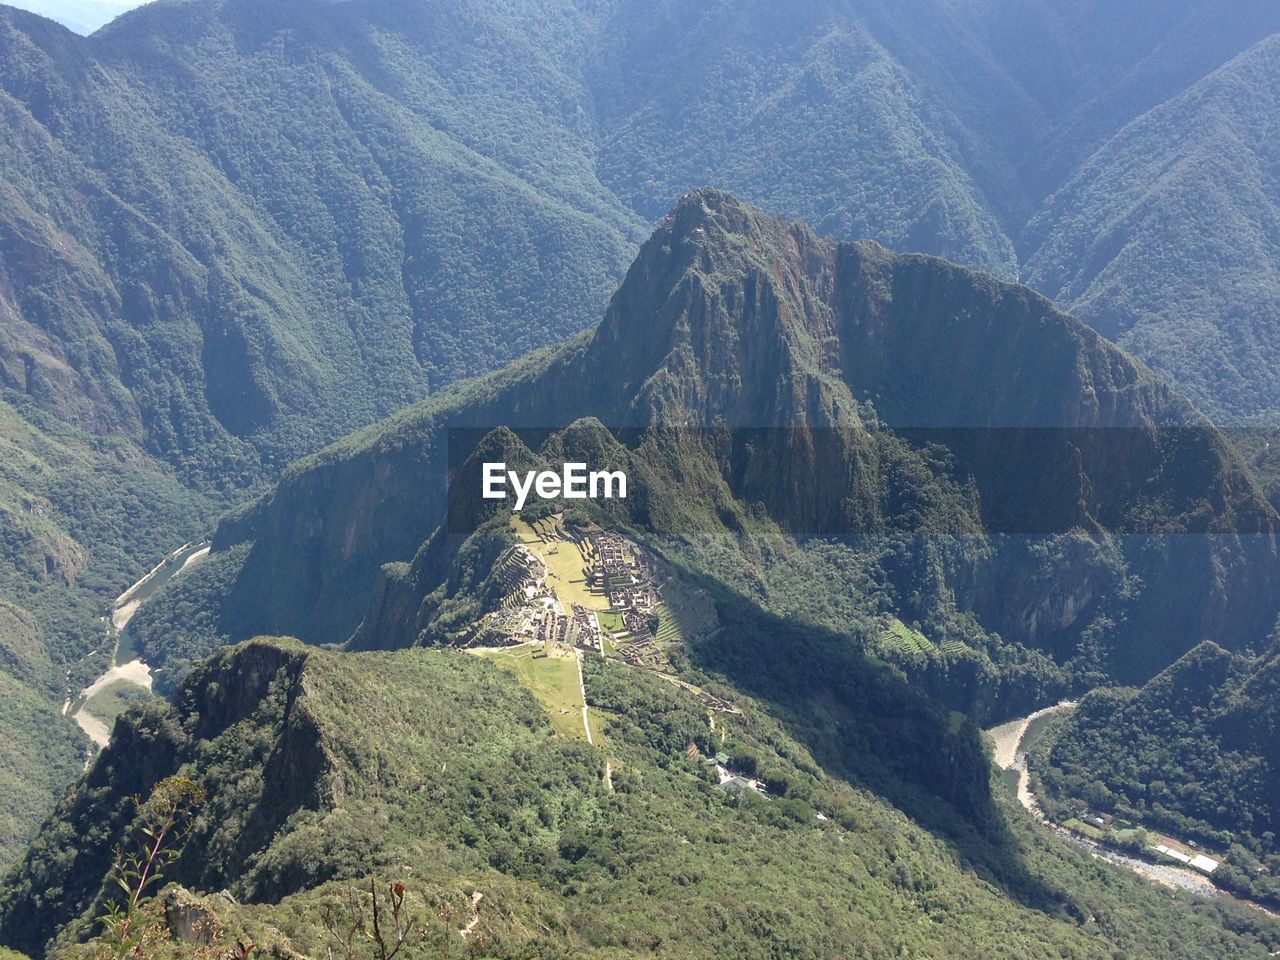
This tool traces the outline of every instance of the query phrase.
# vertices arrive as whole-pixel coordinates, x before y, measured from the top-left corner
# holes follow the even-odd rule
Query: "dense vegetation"
[[[1027,281],[1073,307],[1105,334],[1175,380],[1198,405],[1226,421],[1245,422],[1255,418],[1274,432],[1276,406],[1263,398],[1280,396],[1280,373],[1267,345],[1277,337],[1267,318],[1280,314],[1280,285],[1275,284],[1279,257],[1274,226],[1280,213],[1280,155],[1269,132],[1280,87],[1280,38],[1272,36],[1172,100],[1131,124],[1084,165],[1053,197],[1031,228],[1032,255],[1027,264]],[[1177,270],[1151,269],[1176,250]]]
[[[294,458],[426,394],[593,324],[645,230],[683,192],[711,180],[844,239],[866,236],[1033,282],[1179,381],[1212,414],[1264,424],[1279,408],[1273,108],[1280,15],[1273,3],[1167,0],[1159,17],[1137,0],[1026,5],[1012,0],[828,2],[507,2],[217,0],[150,4],[86,41],[33,16],[0,7],[0,676],[4,691],[0,862],[16,852],[77,762],[83,742],[58,707],[109,655],[100,618],[108,599],[238,496],[263,488]],[[1140,682],[1206,634],[1254,645],[1271,620],[1273,515],[1225,443],[1149,374],[1028,294],[940,265],[770,227],[769,246],[751,253],[735,235],[688,277],[649,247],[598,336],[532,357],[495,377],[440,396],[293,469],[282,487],[224,525],[216,555],[143,611],[136,637],[167,688],[219,643],[267,629],[338,642],[381,615],[372,645],[402,645],[383,629],[432,592],[457,558],[443,541],[410,564],[443,515],[445,425],[458,414],[474,426],[567,424],[590,415],[614,423],[780,424],[835,430],[839,504],[803,481],[833,465],[811,459],[778,481],[750,465],[788,463],[792,449],[759,437],[729,453],[650,445],[632,465],[679,494],[651,498],[619,521],[681,538],[672,556],[781,618],[833,629],[848,645],[885,657],[946,704],[991,718],[1108,677]],[[1053,436],[1003,471],[1010,434],[911,435],[910,427],[1166,426],[1196,426],[1121,455],[1089,438]],[[813,261],[787,262],[785,284],[756,268],[794,241]],[[435,625],[466,617],[481,598],[455,589]],[[1047,518],[1054,535],[1026,541],[992,535]],[[1249,446],[1257,467],[1280,476],[1264,433]],[[1163,538],[1210,527],[1260,538]],[[808,539],[826,525],[879,539]]]
[[[447,12],[420,0],[220,2],[148,4],[87,40],[18,10],[0,11],[0,251],[0,367],[8,464],[41,459],[74,428],[81,466],[55,463],[56,489],[21,470],[5,478],[3,548],[16,573],[0,594],[36,616],[54,662],[71,666],[97,645],[91,618],[135,570],[191,535],[211,509],[272,478],[288,460],[461,376],[476,373],[593,323],[645,229],[684,191],[711,180],[843,238],[869,237],[1035,282],[1185,383],[1210,410],[1246,419],[1277,408],[1267,317],[1274,315],[1275,242],[1264,221],[1275,195],[1267,136],[1274,44],[1258,44],[1280,25],[1270,4],[1173,3],[1157,18],[1141,3],[1015,6],[1002,0],[851,3],[715,3],[694,12],[681,3],[458,3]],[[73,570],[88,594],[46,589]],[[200,505],[177,481],[218,501]],[[1247,196],[1222,186],[1248,181]]]
[[[1215,881],[1250,896],[1280,902],[1280,887],[1273,878],[1280,867],[1277,833],[1280,826],[1280,753],[1276,753],[1280,737],[1280,648],[1258,657],[1234,655],[1213,644],[1205,642],[1140,689],[1107,687],[1086,697],[1057,736],[1037,775],[1059,804],[1083,803],[1201,843],[1230,856]]]
[[[1109,677],[1144,680],[1210,633],[1232,636],[1240,647],[1261,645],[1275,620],[1274,511],[1225,439],[1143,368],[1030,292],[926,258],[894,256],[874,244],[835,244],[712,190],[687,196],[647,244],[596,332],[435,397],[294,466],[277,489],[220,527],[214,553],[250,545],[232,583],[209,586],[217,634],[236,641],[260,633],[288,633],[312,642],[343,643],[365,622],[381,644],[411,645],[441,612],[440,586],[474,601],[481,579],[451,571],[473,510],[462,491],[478,491],[479,461],[579,461],[627,469],[636,493],[601,509],[609,520],[669,540],[686,562],[781,615],[852,632],[952,706],[987,720],[1007,715]],[[187,613],[165,617],[157,636],[196,620]],[[993,377],[1025,388],[994,392],[977,386]],[[892,643],[900,627],[925,637],[923,643]],[[194,582],[172,609],[198,605]]]
[[[0,856],[6,864],[14,862],[34,836],[38,825],[32,816],[51,809],[56,799],[84,767],[85,741],[79,730],[62,715],[54,703],[17,679],[0,674],[0,834]]]
[[[1264,323],[1275,290],[1275,249],[1264,223],[1275,193],[1265,129],[1276,50],[1264,41],[1280,24],[1269,5],[1168,2],[1159,18],[1138,2],[1007,9],[1007,1],[845,4],[715,3],[696,13],[677,3],[460,4],[447,15],[424,2],[256,3],[149,4],[87,40],[15,10],[0,20],[2,100],[9,137],[3,147],[9,327],[0,347],[3,381],[63,417],[122,432],[207,484],[238,485],[457,376],[476,373],[592,322],[644,229],[684,191],[710,181],[845,239],[868,237],[1031,281],[1115,333],[1185,383],[1214,411],[1244,417],[1276,409]],[[1193,370],[1176,352],[1213,357]],[[1129,211],[1118,223],[1098,220],[1115,207]]]
[[[459,932],[475,917],[472,946],[493,957],[616,956],[887,957],[910,955],[1009,957],[1265,957],[1280,933],[1246,914],[1186,904],[1070,852],[1015,821],[999,848],[1003,874],[971,859],[969,850],[927,832],[863,785],[828,771],[819,756],[752,698],[734,693],[745,714],[718,717],[715,732],[693,697],[655,678],[619,665],[589,661],[586,680],[592,706],[605,716],[606,746],[555,737],[540,705],[503,671],[459,651],[346,654],[309,650],[291,642],[260,641],[223,653],[191,675],[172,707],[147,706],[128,715],[115,742],[71,795],[4,892],[0,926],[4,939],[38,955],[59,921],[85,910],[93,918],[115,840],[126,838],[137,811],[128,796],[179,770],[210,791],[170,877],[198,890],[228,889],[236,898],[209,897],[223,950],[238,939],[314,957],[339,946],[345,908],[369,884],[404,883],[409,908],[423,917],[424,934],[410,943],[406,957],[436,957],[467,952]],[[715,789],[704,756],[714,749],[758,770],[771,784],[770,796],[734,796]],[[61,938],[54,956],[84,956],[71,942],[92,925],[78,921]],[[894,735],[897,744],[938,732],[923,718]],[[856,732],[829,716],[821,727],[833,744]],[[952,735],[981,752],[973,727],[959,724]],[[172,946],[176,956],[197,956],[196,947]],[[58,888],[56,907],[42,897]]]

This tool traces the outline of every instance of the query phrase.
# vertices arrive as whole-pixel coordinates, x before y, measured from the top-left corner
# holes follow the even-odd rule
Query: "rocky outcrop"
[[[946,588],[1004,638],[1066,652],[1123,583],[1144,585],[1126,616],[1136,641],[1112,665],[1123,676],[1147,675],[1206,636],[1233,637],[1243,645],[1263,638],[1275,615],[1277,516],[1234,451],[1215,429],[1146,368],[1031,291],[929,257],[896,255],[873,243],[834,243],[710,189],[684,197],[640,251],[595,333],[427,402],[291,470],[277,490],[223,529],[217,544],[246,539],[253,545],[224,612],[235,633],[288,632],[313,642],[344,642],[371,613],[370,601],[383,564],[410,561],[447,517],[447,491],[468,456],[453,449],[461,435],[474,443],[498,426],[509,428],[529,447],[551,457],[567,443],[559,432],[575,422],[600,424],[651,483],[627,509],[630,523],[683,536],[699,523],[733,531],[751,509],[794,534],[962,538],[996,547],[966,553],[946,571]],[[1026,544],[1079,533],[1094,544],[1066,566],[1048,572]],[[384,575],[377,590],[400,611],[412,605]]]
[[[310,650],[295,641],[259,640],[226,649],[194,671],[178,689],[172,706],[155,700],[120,715],[110,741],[81,782],[67,793],[15,875],[25,882],[0,901],[0,938],[38,956],[55,931],[78,917],[91,917],[113,891],[105,885],[118,843],[131,843],[137,830],[135,797],[147,797],[158,781],[190,769],[212,799],[198,817],[184,843],[183,856],[170,868],[169,879],[200,889],[222,890],[237,881],[252,853],[266,847],[283,823],[297,811],[327,809],[342,801],[344,783],[308,700],[306,670]],[[164,904],[170,924],[197,938],[204,909],[177,892]],[[210,752],[237,766],[254,787],[226,792],[218,764],[206,763]],[[38,890],[55,886],[61,891],[55,905],[41,900]],[[71,926],[72,934],[87,928],[81,923]]]
[[[210,897],[201,897],[178,885],[173,885],[164,891],[161,897],[161,907],[171,937],[180,943],[195,946],[209,946],[218,935],[218,907],[234,906],[234,901],[228,894],[221,894]]]

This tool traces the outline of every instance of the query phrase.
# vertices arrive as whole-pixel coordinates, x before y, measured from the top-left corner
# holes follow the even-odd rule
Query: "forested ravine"
[[[180,546],[113,601],[109,618],[115,647],[109,668],[80,692],[74,700],[68,699],[62,712],[70,715],[99,750],[109,743],[111,728],[105,719],[88,708],[92,700],[119,682],[137,687],[149,693],[152,687],[152,669],[132,650],[127,631],[129,622],[146,601],[172,579],[208,555],[211,546],[205,542]]]

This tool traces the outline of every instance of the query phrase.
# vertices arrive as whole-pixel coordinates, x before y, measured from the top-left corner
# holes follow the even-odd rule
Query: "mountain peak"
[[[666,243],[677,241],[710,241],[716,238],[734,235],[755,240],[770,233],[779,238],[794,227],[788,220],[771,217],[760,209],[719,188],[703,187],[682,196],[664,219],[655,237]]]
[[[686,210],[700,210],[707,212],[723,209],[736,209],[746,212],[756,210],[751,205],[741,200],[728,190],[710,186],[703,186],[690,191],[679,198],[672,210],[672,214],[678,214]]]

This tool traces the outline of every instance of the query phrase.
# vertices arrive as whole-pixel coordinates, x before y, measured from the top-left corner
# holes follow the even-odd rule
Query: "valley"
[[[993,762],[1012,795],[1034,820],[1064,842],[1088,851],[1093,856],[1129,870],[1153,882],[1172,889],[1184,890],[1202,897],[1227,897],[1249,908],[1280,919],[1280,912],[1262,904],[1238,897],[1214,884],[1204,871],[1170,862],[1173,858],[1163,853],[1167,844],[1186,851],[1186,845],[1170,839],[1156,837],[1145,850],[1147,859],[1125,853],[1115,840],[1089,828],[1075,819],[1061,825],[1046,816],[1032,789],[1032,779],[1027,766],[1027,754],[1034,749],[1045,725],[1056,716],[1068,714],[1078,706],[1077,702],[1065,701],[985,731],[994,748]],[[1193,843],[1188,858],[1199,853]]]
[[[1280,956],[1280,302],[1280,7],[1272,0],[703,0],[154,0],[24,0],[62,22],[0,3],[0,960],[845,959],[1267,960]]]
[[[130,621],[147,600],[174,578],[204,559],[211,548],[207,542],[180,546],[115,599],[106,619],[110,625],[109,638],[114,645],[109,668],[73,698],[69,695],[63,706],[63,715],[69,715],[99,750],[109,742],[111,724],[116,714],[132,701],[151,696],[153,678],[151,669],[133,650],[127,630]]]

